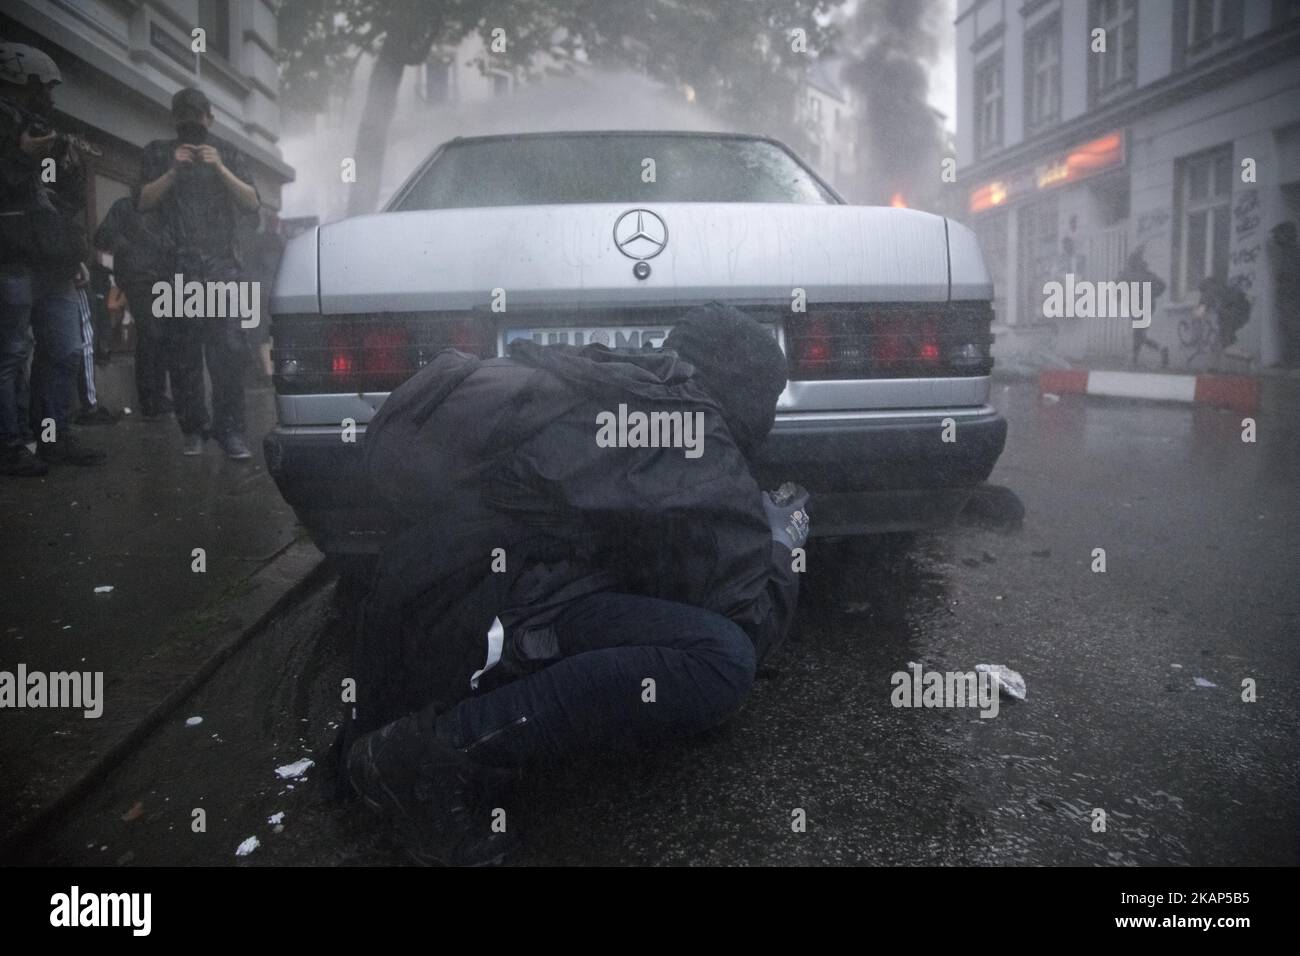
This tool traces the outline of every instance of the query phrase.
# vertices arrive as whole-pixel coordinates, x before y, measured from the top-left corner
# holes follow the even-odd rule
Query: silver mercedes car
[[[324,552],[340,556],[376,553],[396,526],[369,491],[362,466],[365,427],[389,392],[445,348],[496,357],[512,339],[650,349],[659,346],[679,315],[701,303],[724,300],[768,325],[789,359],[789,381],[756,471],[763,487],[794,479],[813,492],[814,536],[842,536],[925,529],[948,522],[992,469],[1005,443],[1006,422],[989,404],[992,283],[971,229],[918,210],[850,206],[784,145],[770,138],[717,133],[601,131],[457,138],[437,148],[379,213],[327,224],[294,239],[285,251],[271,296],[274,376],[279,423],[264,441],[267,464],[282,493]]]

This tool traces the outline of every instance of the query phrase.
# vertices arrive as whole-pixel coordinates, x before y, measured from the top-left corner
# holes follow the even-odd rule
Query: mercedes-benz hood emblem
[[[619,251],[627,257],[637,260],[646,260],[654,257],[663,251],[668,239],[668,233],[666,225],[661,217],[647,209],[637,208],[625,212],[616,220],[613,231],[614,242]]]

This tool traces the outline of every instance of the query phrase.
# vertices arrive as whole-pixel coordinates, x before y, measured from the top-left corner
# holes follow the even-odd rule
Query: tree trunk
[[[400,56],[392,50],[389,42],[386,38],[374,63],[368,83],[365,107],[359,122],[354,155],[356,162],[356,182],[349,185],[348,215],[358,215],[377,211],[388,136],[394,114],[399,87],[405,68]]]

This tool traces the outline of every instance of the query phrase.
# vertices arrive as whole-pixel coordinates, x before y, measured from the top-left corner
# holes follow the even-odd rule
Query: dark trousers
[[[38,279],[34,279],[35,292],[30,324],[36,341],[29,383],[30,395],[29,415],[33,432],[40,438],[47,418],[52,419],[56,427],[55,438],[65,434],[75,409],[78,377],[84,359],[82,318],[79,294],[70,280]]]
[[[29,402],[27,366],[32,351],[31,318],[34,296],[30,271],[17,263],[0,266],[0,445],[5,449],[22,444],[28,433],[28,410]]]
[[[577,754],[629,749],[695,734],[719,724],[739,706],[751,689],[756,665],[753,644],[743,630],[724,616],[684,604],[627,594],[601,593],[574,602],[554,621],[555,660],[539,671],[462,702],[437,718],[436,733],[454,747],[466,749],[474,761],[502,768],[550,764]]]
[[[237,318],[173,318],[155,320],[166,324],[168,345],[171,357],[172,385],[177,418],[183,434],[208,433],[219,439],[231,434],[242,434],[245,426],[244,371],[247,358],[247,347]],[[203,371],[205,360],[212,387],[212,411],[211,428],[205,404]]]
[[[166,390],[168,370],[171,363],[166,336],[166,323],[179,320],[160,319],[153,315],[152,281],[136,282],[125,283],[123,289],[136,330],[135,357],[135,381],[141,414],[151,416],[160,414],[166,409]]]

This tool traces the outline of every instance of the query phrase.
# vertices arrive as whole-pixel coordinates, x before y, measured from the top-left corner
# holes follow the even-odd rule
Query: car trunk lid
[[[950,296],[946,225],[942,217],[912,210],[828,205],[679,203],[656,204],[645,209],[662,223],[665,243],[656,253],[656,242],[623,243],[632,256],[619,251],[614,225],[630,207],[620,204],[474,208],[376,214],[326,225],[319,232],[320,308],[324,314],[447,310],[669,305],[721,298],[736,304],[793,301],[800,293],[810,302],[941,302]],[[633,274],[638,260],[650,267],[645,279]]]

